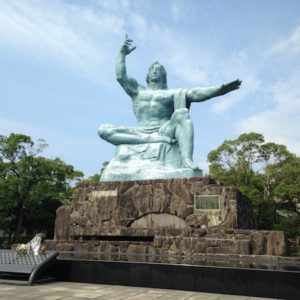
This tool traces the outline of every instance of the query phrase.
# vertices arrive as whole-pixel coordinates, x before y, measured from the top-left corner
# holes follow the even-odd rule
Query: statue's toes
[[[189,168],[194,170],[200,168],[196,165],[195,165],[191,159],[187,159],[183,160],[183,167],[185,168]]]

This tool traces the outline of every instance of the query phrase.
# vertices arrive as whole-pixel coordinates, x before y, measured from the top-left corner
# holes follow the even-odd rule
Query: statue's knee
[[[191,119],[192,118],[188,118],[183,121],[185,128],[189,128],[190,132],[192,130],[193,132],[193,123]]]
[[[105,136],[105,128],[102,126],[101,125],[98,129],[98,131],[97,131],[99,136],[102,138]]]
[[[110,126],[106,125],[101,125],[98,129],[98,135],[103,139],[107,139],[111,134],[111,130]]]
[[[178,122],[176,123],[185,121],[190,120],[189,111],[189,110],[185,108],[180,108],[182,109],[178,109],[173,113],[172,118],[172,120]]]

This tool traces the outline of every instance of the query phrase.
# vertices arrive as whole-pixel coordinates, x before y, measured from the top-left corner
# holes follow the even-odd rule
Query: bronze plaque
[[[195,209],[200,210],[219,210],[220,208],[220,197],[217,195],[195,195],[195,199],[194,206],[195,204]]]

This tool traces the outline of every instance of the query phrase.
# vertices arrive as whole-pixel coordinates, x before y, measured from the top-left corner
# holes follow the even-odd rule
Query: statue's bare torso
[[[145,89],[139,89],[139,90],[136,96],[132,97],[133,103],[133,110],[135,115],[137,119],[138,127],[152,127],[161,126],[168,121],[171,117],[174,111],[174,90],[152,90],[143,88]]]

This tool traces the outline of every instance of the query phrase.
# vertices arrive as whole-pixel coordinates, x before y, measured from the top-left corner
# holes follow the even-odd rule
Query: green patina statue
[[[223,95],[240,87],[242,81],[236,80],[220,86],[203,88],[199,87],[188,90],[184,89],[168,89],[167,82],[167,74],[164,66],[157,62],[151,65],[146,79],[147,87],[142,86],[134,79],[128,76],[126,71],[125,58],[137,47],[132,47],[132,40],[126,36],[117,57],[116,68],[116,78],[133,102],[133,110],[137,120],[137,127],[117,126],[106,124],[99,127],[98,133],[101,138],[117,146],[115,157],[109,163],[101,177],[101,181],[154,179],[165,178],[202,176],[202,170],[193,164],[193,147],[194,141],[193,136],[194,132],[193,125],[189,115],[189,110],[191,103],[205,101],[211,98]]]

